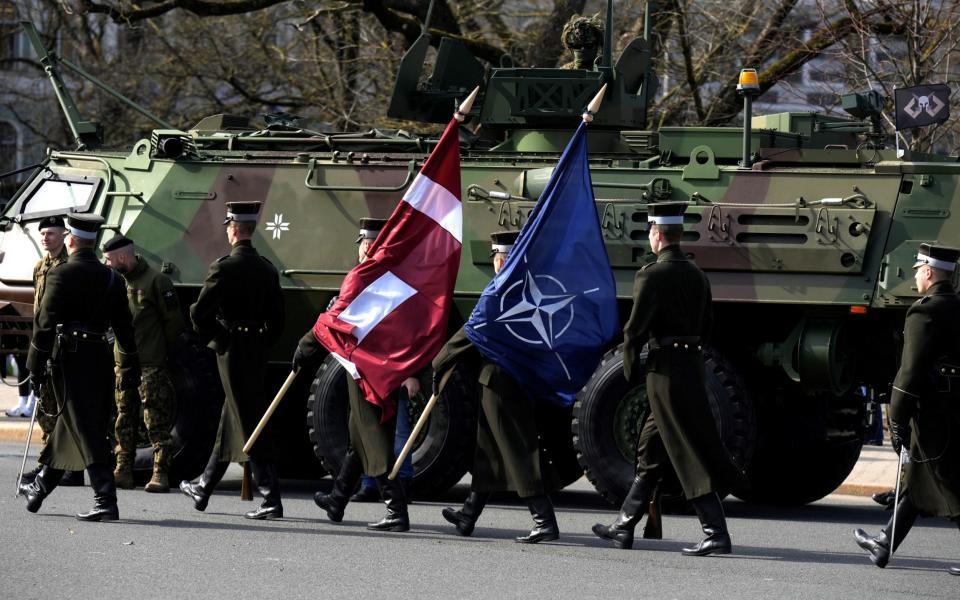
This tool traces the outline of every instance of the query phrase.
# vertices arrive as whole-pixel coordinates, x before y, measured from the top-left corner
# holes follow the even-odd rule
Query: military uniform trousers
[[[347,383],[350,409],[348,421],[349,443],[361,460],[364,473],[372,477],[377,477],[387,473],[393,468],[394,450],[394,442],[396,427],[396,415],[381,424],[381,409],[365,399],[361,390],[353,378],[347,375]]]
[[[142,405],[143,419],[151,445],[156,449],[169,448],[172,444],[171,432],[176,404],[175,391],[166,367],[144,366],[142,370],[140,387],[126,390],[119,390],[119,379],[116,394],[117,416],[115,426],[118,452],[134,452],[137,447]]]
[[[650,352],[646,380],[646,390],[652,412],[642,426],[637,445],[637,475],[649,481],[658,481],[664,477],[666,469],[673,467],[687,499],[693,499],[713,492],[726,493],[743,485],[742,475],[731,460],[721,440],[705,392],[704,370],[702,354],[693,348],[676,350],[664,348]]]
[[[485,361],[481,368],[479,380],[482,386],[478,419],[477,443],[472,472],[472,489],[479,492],[492,492],[513,491],[523,498],[542,495],[556,488],[556,479],[553,468],[543,453],[537,428],[535,404],[523,391],[512,377],[498,366]]]

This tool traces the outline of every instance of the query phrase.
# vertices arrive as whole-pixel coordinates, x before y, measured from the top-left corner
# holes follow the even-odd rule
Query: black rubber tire
[[[621,345],[606,354],[586,385],[579,394],[573,410],[573,444],[577,452],[577,457],[587,477],[601,495],[616,506],[621,504],[635,475],[635,449],[641,423],[645,420],[649,410],[645,393],[645,383],[630,387],[623,374],[623,350]],[[756,440],[756,423],[752,399],[745,385],[731,364],[710,347],[704,347],[707,395],[724,445],[741,468],[745,468],[751,461]],[[631,394],[637,394],[638,402],[622,403]],[[640,359],[645,364],[647,352],[642,352]]]
[[[468,383],[477,379],[465,376],[458,367],[449,380],[432,412],[428,423],[418,438],[413,451],[414,480],[412,486],[414,497],[425,498],[442,494],[458,482],[468,470],[473,460],[476,434],[476,385]],[[307,401],[307,418],[310,438],[315,452],[326,470],[334,475],[339,471],[348,443],[347,421],[349,410],[349,402],[344,369],[332,356],[328,356],[316,372]],[[427,400],[432,378],[427,372],[421,380],[421,392],[412,403],[412,425],[417,421]]]
[[[176,393],[175,421],[171,431],[174,451],[168,477],[173,488],[182,480],[192,480],[201,474],[208,460],[214,444],[224,397],[213,351],[191,343],[170,354],[168,368]],[[145,428],[141,421],[140,440],[134,463],[134,477],[138,485],[143,485],[152,477],[153,449],[149,444]]]
[[[851,472],[859,457],[865,433],[865,400],[852,392],[839,398],[828,393],[806,395],[797,387],[779,390],[765,397],[759,412],[760,438],[755,458],[747,472],[752,488],[737,496],[751,502],[792,505],[801,505],[821,499],[835,490]]]

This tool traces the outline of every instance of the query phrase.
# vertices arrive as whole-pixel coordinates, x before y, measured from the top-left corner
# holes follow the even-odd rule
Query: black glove
[[[36,396],[39,397],[41,392],[41,387],[47,384],[47,374],[45,370],[31,372],[31,388]]]
[[[899,457],[902,448],[908,448],[909,450],[912,435],[912,431],[909,425],[901,424],[891,420],[891,440],[893,446]]]
[[[297,372],[306,367],[308,362],[308,358],[302,351],[299,346],[296,349],[291,362],[291,367],[292,371]]]
[[[440,372],[434,371],[432,375],[432,396],[439,396],[440,390],[439,391],[440,381]]]

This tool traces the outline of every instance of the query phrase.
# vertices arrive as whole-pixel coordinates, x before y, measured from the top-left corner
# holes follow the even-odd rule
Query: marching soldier
[[[42,301],[35,317],[33,338],[27,361],[36,387],[53,387],[57,419],[53,430],[40,455],[43,466],[31,485],[21,485],[20,491],[27,497],[27,510],[34,513],[59,482],[64,470],[87,470],[95,496],[95,506],[91,511],[77,515],[78,519],[92,521],[119,519],[111,461],[111,450],[107,435],[107,423],[111,410],[114,382],[111,343],[108,331],[112,327],[120,352],[120,382],[124,389],[135,387],[140,375],[131,316],[122,279],[112,270],[99,262],[95,253],[95,241],[103,221],[101,216],[72,213],[66,220],[68,261],[47,271]]]
[[[141,365],[141,380],[138,388],[117,391],[116,450],[117,463],[114,473],[117,486],[123,489],[134,488],[133,464],[137,446],[142,401],[144,421],[150,441],[154,449],[152,478],[145,486],[145,492],[169,492],[168,472],[172,453],[172,418],[176,401],[174,388],[166,367],[167,354],[183,331],[185,326],[177,294],[169,277],[151,268],[143,257],[135,254],[133,241],[123,236],[117,236],[103,245],[103,254],[107,264],[123,276],[126,282],[129,307],[132,313],[137,347]]]
[[[540,446],[535,413],[535,404],[509,373],[498,365],[485,359],[467,337],[462,329],[447,342],[433,362],[434,380],[438,382],[442,374],[460,363],[468,362],[477,366],[482,389],[478,422],[476,451],[472,469],[471,491],[460,511],[449,507],[442,509],[442,517],[455,526],[459,535],[470,537],[491,492],[513,491],[526,501],[535,525],[529,534],[515,538],[519,543],[535,543],[559,539],[559,530],[552,502],[547,494],[556,488],[556,475]],[[491,233],[494,271],[499,274],[518,236],[516,230]]]
[[[277,270],[268,260],[258,254],[251,243],[261,206],[261,202],[229,202],[224,223],[232,251],[212,264],[196,302],[190,307],[190,315],[199,337],[217,352],[217,361],[225,396],[216,442],[207,465],[197,484],[182,480],[180,490],[193,499],[196,510],[205,511],[210,496],[231,462],[247,462],[243,447],[268,405],[264,387],[268,351],[281,335],[284,316],[284,308]],[[277,467],[274,462],[272,439],[269,426],[258,439],[249,455],[253,476],[264,499],[260,507],[245,514],[248,519],[283,518]]]
[[[682,549],[683,554],[698,556],[731,553],[731,543],[718,490],[727,490],[739,483],[741,475],[731,461],[721,442],[705,394],[704,367],[701,346],[710,331],[712,311],[710,285],[704,274],[684,254],[679,245],[683,232],[684,203],[658,203],[649,206],[649,241],[657,260],[638,271],[635,280],[633,309],[624,330],[624,373],[628,381],[634,381],[640,374],[639,356],[643,346],[650,342],[646,370],[646,390],[652,413],[642,425],[637,447],[636,476],[615,522],[611,525],[595,524],[592,531],[599,537],[613,541],[615,546],[624,549],[632,548],[634,529],[644,515],[658,483],[673,465],[687,499],[692,502],[707,537],[695,546]]]
[[[34,315],[38,313],[46,285],[46,275],[53,268],[67,261],[65,239],[67,232],[63,217],[59,215],[45,217],[38,223],[38,230],[41,236],[41,244],[47,253],[36,264],[33,270],[34,293]],[[35,394],[31,404],[25,412],[25,416],[31,415],[33,411],[38,408],[36,419],[42,431],[41,442],[45,445],[56,424],[56,405],[51,386],[43,386],[40,394]],[[84,485],[82,472],[66,471],[60,485]],[[43,466],[39,464],[33,471],[24,474],[22,481],[30,483]]]
[[[374,478],[386,507],[386,515],[378,521],[367,525],[368,530],[403,532],[410,530],[405,489],[399,480],[391,480],[387,477],[394,459],[397,415],[382,423],[380,408],[367,401],[355,380],[346,373],[350,410],[348,422],[349,444],[342,466],[336,476],[331,494],[317,492],[314,496],[315,503],[324,510],[331,521],[340,522],[353,493],[364,473]],[[291,365],[295,372],[303,369],[314,370],[325,352],[311,330],[302,336]],[[386,224],[386,220],[365,218],[361,222],[361,230],[358,238],[360,263],[366,259],[368,249]],[[419,391],[419,381],[411,376],[402,384],[410,398]]]
[[[917,289],[923,296],[908,309],[905,319],[901,363],[893,385],[890,407],[890,420],[893,445],[898,454],[905,449],[910,459],[904,466],[900,501],[894,514],[877,537],[871,537],[863,529],[856,529],[854,536],[859,546],[870,553],[871,561],[882,569],[910,530],[918,516],[941,516],[956,521],[960,518],[960,383],[960,301],[951,281],[960,253],[958,249],[922,243],[914,266]],[[960,575],[960,566],[949,569],[950,574]]]

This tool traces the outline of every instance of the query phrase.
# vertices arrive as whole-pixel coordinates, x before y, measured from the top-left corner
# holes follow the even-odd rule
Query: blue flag
[[[599,363],[604,348],[619,331],[615,283],[604,244],[594,199],[587,157],[586,125],[581,124],[566,147],[552,176],[501,270],[484,290],[465,327],[466,335],[485,357],[508,371],[532,398],[542,398],[569,407]]]

